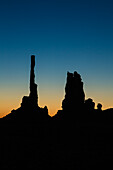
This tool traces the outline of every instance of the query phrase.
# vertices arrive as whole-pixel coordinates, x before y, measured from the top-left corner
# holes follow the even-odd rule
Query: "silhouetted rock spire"
[[[35,57],[33,54],[31,57],[31,66],[30,79],[30,97],[34,105],[37,105],[38,101],[37,88],[37,84],[35,84],[35,76],[34,72],[35,62]]]
[[[36,108],[38,105],[38,99],[37,88],[37,84],[35,84],[35,75],[34,71],[35,63],[35,57],[33,54],[31,57],[31,64],[30,79],[30,95],[29,96],[25,96],[23,97],[21,106],[24,107],[32,107]]]
[[[49,118],[47,106],[46,106],[43,108],[39,107],[38,104],[38,99],[37,88],[37,84],[35,84],[35,74],[34,70],[35,64],[35,57],[33,54],[31,57],[31,61],[30,78],[30,91],[29,96],[24,96],[22,99],[21,107],[15,110],[13,109],[11,112],[11,113],[4,117],[4,120],[7,120],[15,122],[39,122],[48,121]]]
[[[83,82],[81,80],[81,76],[75,71],[76,72],[72,73],[67,72],[67,81],[65,89],[65,98],[62,103],[62,106],[63,110],[68,109],[76,110],[76,109],[81,107],[82,106],[83,106],[85,98],[85,96],[83,88]]]

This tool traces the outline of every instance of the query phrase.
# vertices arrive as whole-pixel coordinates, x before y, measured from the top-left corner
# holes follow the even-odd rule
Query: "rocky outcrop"
[[[85,100],[85,96],[83,88],[83,83],[81,79],[81,77],[77,72],[71,73],[67,72],[67,80],[65,90],[65,97],[62,103],[62,106],[63,110],[75,110],[81,108],[83,105]]]

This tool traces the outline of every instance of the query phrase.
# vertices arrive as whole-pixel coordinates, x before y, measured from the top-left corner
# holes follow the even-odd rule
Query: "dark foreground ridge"
[[[22,100],[21,107],[16,110],[12,110],[12,112],[6,116],[0,119],[1,138],[0,139],[0,169],[15,169],[19,168],[46,169],[66,169],[70,170],[72,169],[76,170],[89,169],[89,170],[96,169],[102,169],[104,168],[109,169],[113,168],[112,161],[113,163],[113,109],[102,110],[102,104],[98,103],[96,110],[95,108],[95,104],[92,99],[85,99],[85,94],[83,88],[83,83],[80,76],[77,72],[71,73],[67,72],[67,80],[65,88],[65,96],[62,102],[62,110],[59,110],[53,118],[48,115],[48,110],[46,106],[44,108],[40,108],[38,104],[38,99],[37,86],[35,83],[35,75],[34,71],[35,63],[35,57],[33,54],[31,57],[30,86],[30,92],[29,96],[24,96]]]

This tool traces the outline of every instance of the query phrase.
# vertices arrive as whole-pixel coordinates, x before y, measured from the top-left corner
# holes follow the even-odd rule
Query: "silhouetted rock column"
[[[30,79],[30,98],[32,103],[36,106],[38,102],[37,88],[37,84],[35,84],[35,76],[34,72],[35,62],[35,57],[33,54],[31,57],[31,66]]]
[[[22,100],[21,107],[28,108],[33,108],[31,107],[36,108],[37,108],[38,104],[38,99],[37,88],[37,84],[35,84],[35,75],[34,71],[35,63],[35,57],[33,54],[31,57],[31,64],[30,79],[30,95],[28,96],[24,96]]]
[[[81,81],[81,77],[77,72],[71,73],[67,72],[67,81],[65,89],[65,98],[62,103],[62,106],[63,110],[68,110],[66,109],[70,110],[72,110],[70,109],[75,110],[80,108],[81,110],[81,108],[84,104],[85,96],[83,88],[83,82]]]
[[[37,84],[35,84],[35,74],[34,70],[35,64],[35,57],[33,54],[31,57],[31,61],[30,78],[30,83],[29,88],[30,86],[30,91],[29,96],[24,96],[22,99],[21,107],[16,110],[12,110],[12,112],[11,113],[7,115],[6,119],[8,120],[8,119],[15,122],[32,122],[30,123],[39,122],[47,122],[49,119],[50,118],[48,114],[48,108],[46,106],[43,108],[39,107],[38,104],[38,99],[37,88]]]

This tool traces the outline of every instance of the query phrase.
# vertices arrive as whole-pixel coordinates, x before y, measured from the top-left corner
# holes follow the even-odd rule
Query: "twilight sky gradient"
[[[61,106],[61,102],[64,97],[64,90],[67,71],[72,72],[76,70],[82,77],[86,98],[91,97],[95,103],[102,102],[104,110],[105,109],[113,106],[113,0],[1,0],[0,3],[0,117],[19,107],[23,96],[29,94],[29,84],[30,66],[30,57],[32,54],[36,55],[36,65],[35,69],[36,77],[36,83],[38,84],[39,106],[43,106],[47,105],[49,109],[49,114],[54,115]]]

